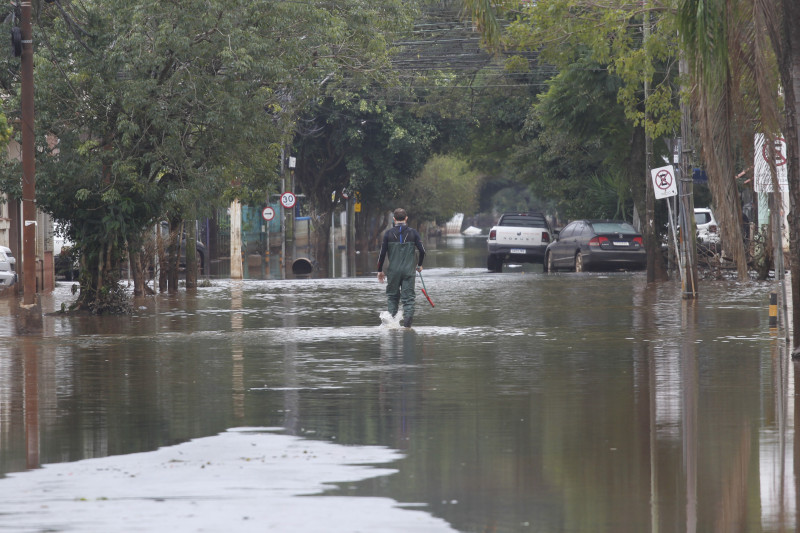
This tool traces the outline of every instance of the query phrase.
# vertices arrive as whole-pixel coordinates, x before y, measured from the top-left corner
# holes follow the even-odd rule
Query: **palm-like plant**
[[[721,81],[720,70],[728,69],[732,81],[742,80],[749,83],[755,106],[754,121],[768,136],[782,130],[787,143],[789,195],[792,213],[796,213],[800,205],[800,120],[797,115],[800,111],[800,5],[794,0],[781,0],[774,2],[759,0],[741,0],[730,2],[719,0],[680,0],[679,15],[687,48],[699,66],[706,82],[699,86],[700,92],[712,95],[720,89],[714,85]],[[800,216],[789,216],[794,345],[800,345]],[[784,94],[782,116],[778,107],[780,93]]]
[[[742,233],[741,204],[735,179],[735,145],[752,146],[753,125],[773,136],[778,133],[777,84],[778,80],[775,60],[769,40],[768,26],[774,18],[774,3],[751,0],[741,0],[737,2],[688,0],[680,0],[678,12],[681,35],[696,90],[692,95],[693,108],[698,121],[703,158],[708,167],[709,183],[715,203],[726,249],[733,256],[740,281],[748,279],[746,259]]]

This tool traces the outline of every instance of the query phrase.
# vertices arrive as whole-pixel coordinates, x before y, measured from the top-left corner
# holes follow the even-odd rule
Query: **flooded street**
[[[428,252],[423,275],[434,309],[419,292],[413,330],[382,327],[379,315],[385,308],[384,286],[370,276],[316,280],[213,280],[212,287],[139,301],[131,317],[45,317],[42,336],[18,337],[8,303],[0,300],[0,501],[12,495],[12,482],[43,471],[24,472],[32,467],[159,450],[242,428],[271,428],[274,435],[383,452],[365,454],[363,462],[377,465],[375,474],[327,479],[323,497],[353,503],[353,517],[377,498],[431,519],[438,531],[487,532],[795,532],[798,522],[794,456],[795,368],[768,324],[769,283],[702,282],[698,302],[683,302],[676,282],[647,286],[643,273],[542,274],[540,265],[507,268],[499,275],[485,269],[485,240],[455,238]],[[65,283],[43,300],[44,309],[52,311],[74,298]],[[17,531],[22,518],[0,503],[0,531]],[[392,513],[368,531],[395,531]],[[326,515],[321,511],[306,531],[326,531]]]

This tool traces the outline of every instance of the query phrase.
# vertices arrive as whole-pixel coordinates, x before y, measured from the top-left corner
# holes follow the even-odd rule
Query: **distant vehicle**
[[[544,271],[553,272],[560,269],[581,272],[589,270],[638,270],[646,268],[646,254],[641,234],[629,223],[616,220],[576,220],[564,227],[553,242],[546,248]]]
[[[474,226],[469,226],[469,227],[463,230],[462,233],[464,235],[471,236],[475,235],[479,235],[483,234],[481,229]]]
[[[718,251],[721,242],[718,224],[711,209],[709,208],[694,208],[695,225],[697,229],[696,238],[699,251],[707,251],[714,252]]]
[[[8,257],[4,251],[0,249],[0,287],[8,287],[14,285],[17,280],[16,272],[12,268],[11,263]]]
[[[502,215],[496,225],[490,229],[487,241],[488,254],[487,265],[488,270],[492,272],[502,272],[503,263],[542,263],[545,251],[551,239],[552,231],[544,215],[537,212],[523,213],[506,213]]]
[[[16,258],[13,255],[11,249],[5,246],[0,246],[0,251],[4,252],[7,257],[9,263],[12,271],[16,271],[16,267],[15,266],[16,262]]]

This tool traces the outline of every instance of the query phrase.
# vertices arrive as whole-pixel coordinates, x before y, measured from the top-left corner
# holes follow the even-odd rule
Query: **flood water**
[[[512,267],[497,275],[485,270],[484,240],[454,238],[430,250],[423,275],[434,309],[419,294],[413,330],[383,328],[378,314],[385,308],[384,287],[372,277],[294,280],[218,280],[194,294],[164,295],[140,301],[129,318],[45,316],[43,335],[18,336],[7,303],[0,301],[0,496],[8,474],[47,464],[155,450],[240,427],[282,427],[285,434],[344,445],[380,445],[401,452],[391,474],[331,486],[326,496],[380,496],[422,510],[463,532],[780,532],[798,529],[795,465],[795,366],[769,324],[768,302],[773,283],[702,282],[698,302],[683,302],[676,282],[648,286],[642,273],[542,274],[540,266]],[[55,294],[42,298],[46,311],[72,300],[68,285],[60,284]]]

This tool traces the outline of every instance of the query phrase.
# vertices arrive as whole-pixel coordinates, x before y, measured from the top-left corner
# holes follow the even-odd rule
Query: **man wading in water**
[[[388,277],[386,290],[388,307],[388,312],[394,317],[397,313],[401,300],[403,305],[403,327],[410,328],[415,310],[415,272],[421,272],[425,251],[419,233],[406,225],[408,215],[404,209],[399,208],[394,211],[393,216],[396,225],[384,233],[383,240],[377,265],[378,279],[381,283]],[[389,259],[387,271],[388,276],[382,271],[387,254]],[[418,260],[415,256],[415,249],[419,251]]]

